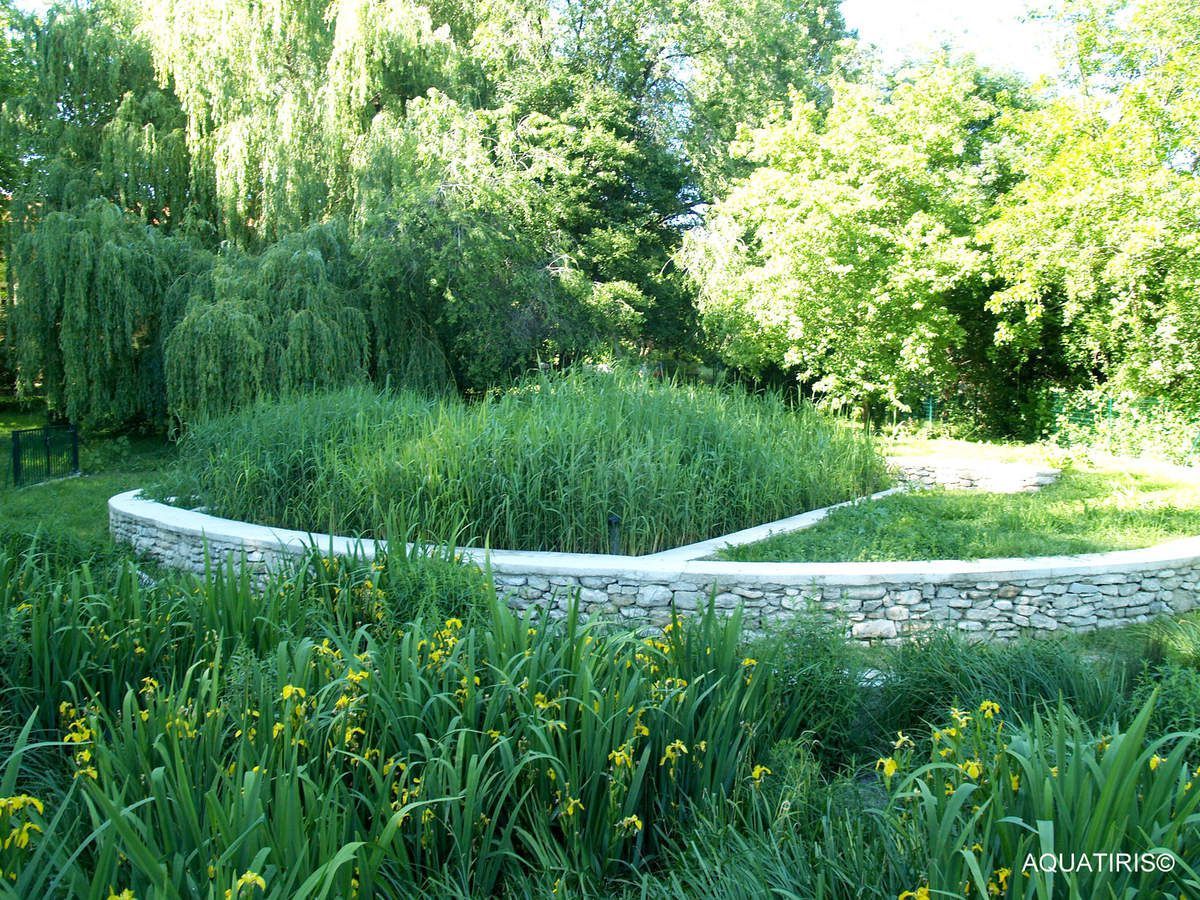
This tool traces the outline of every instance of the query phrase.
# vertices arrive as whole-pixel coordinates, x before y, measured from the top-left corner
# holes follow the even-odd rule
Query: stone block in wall
[[[674,593],[664,584],[650,584],[640,588],[637,599],[637,605],[646,608],[666,607],[670,605]]]
[[[898,634],[896,623],[886,619],[882,620],[875,619],[858,623],[852,626],[851,633],[854,638],[860,640],[875,640],[895,638]]]

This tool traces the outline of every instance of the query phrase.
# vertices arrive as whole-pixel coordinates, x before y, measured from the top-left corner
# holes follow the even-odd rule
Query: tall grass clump
[[[826,784],[792,776],[779,791],[743,795],[741,803],[711,806],[685,842],[674,848],[665,869],[638,878],[638,895],[648,897],[924,898],[947,897],[1195,897],[1200,895],[1200,788],[1196,763],[1200,732],[1158,736],[1149,729],[1155,701],[1151,696],[1126,727],[1089,728],[1065,706],[1048,708],[1026,721],[1008,717],[998,702],[987,700],[967,709],[953,708],[921,731],[899,732],[875,765],[880,793],[872,798],[843,781]]]
[[[535,377],[500,395],[475,403],[354,389],[257,404],[231,416],[194,425],[180,444],[180,467],[157,492],[226,516],[286,527],[375,536],[390,514],[408,520],[422,533],[458,526],[464,538],[510,548],[604,553],[610,550],[609,516],[620,516],[620,551],[636,555],[685,544],[871,492],[886,483],[884,464],[867,436],[828,419],[807,404],[790,405],[777,396],[651,379],[631,373],[577,369],[566,374]]]

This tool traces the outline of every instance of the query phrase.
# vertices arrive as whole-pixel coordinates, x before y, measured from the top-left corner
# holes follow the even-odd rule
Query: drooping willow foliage
[[[166,413],[162,357],[164,336],[174,324],[179,303],[178,280],[201,263],[193,245],[137,221],[109,202],[98,199],[76,211],[56,211],[45,216],[36,230],[20,236],[13,249],[12,264],[18,273],[22,301],[12,306],[10,314],[21,388],[33,390],[32,378],[42,378],[49,406],[88,424],[109,425],[135,421],[161,421]]]
[[[284,394],[351,383],[367,378],[367,324],[363,311],[355,306],[349,250],[344,232],[335,226],[318,226],[286,237],[258,257],[229,251],[193,282],[184,314],[165,345],[167,399],[174,414],[186,420],[225,411],[266,394]]]

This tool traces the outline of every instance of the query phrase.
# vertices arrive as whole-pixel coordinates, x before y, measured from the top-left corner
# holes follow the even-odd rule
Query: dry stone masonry
[[[706,559],[722,546],[747,543],[816,523],[828,512],[819,510],[697,544],[640,557],[461,548],[463,558],[490,565],[498,590],[515,609],[537,607],[562,617],[574,595],[587,615],[601,615],[657,627],[668,622],[673,609],[684,615],[713,602],[718,610],[743,609],[747,628],[764,633],[802,611],[817,610],[844,619],[852,637],[865,641],[894,641],[933,626],[950,627],[982,639],[1006,640],[1025,634],[1083,631],[1144,621],[1158,615],[1192,610],[1200,581],[1200,537],[1187,538],[1144,549],[1066,557],[878,563],[748,563]],[[343,537],[298,532],[227,520],[146,500],[133,491],[115,496],[108,503],[113,537],[166,566],[202,572],[207,559],[242,558],[259,577],[287,565],[314,547],[329,555],[374,555],[375,546]],[[994,462],[972,476],[977,488],[1024,490],[1058,474],[1046,469],[996,474]],[[949,478],[950,467],[932,466],[932,479]]]
[[[910,488],[926,488],[939,487],[951,490],[975,490],[999,493],[1009,493],[1034,491],[1055,481],[1059,474],[1058,470],[1020,463],[992,463],[963,459],[914,457],[891,457],[888,461],[897,472],[900,482]]]

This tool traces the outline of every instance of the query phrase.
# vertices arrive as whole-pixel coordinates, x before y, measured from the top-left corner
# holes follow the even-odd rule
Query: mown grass
[[[651,638],[617,625],[516,615],[497,603],[484,572],[456,564],[448,550],[343,563],[313,556],[258,590],[234,567],[145,584],[129,560],[75,566],[42,551],[0,549],[0,835],[0,881],[18,896],[185,896],[253,898],[479,896],[890,897],[913,891],[978,896],[1197,896],[1200,792],[1191,786],[1200,734],[1157,731],[1155,669],[1135,674],[1139,701],[1117,653],[1064,640],[981,649],[951,635],[867,654],[846,642],[841,626],[806,616],[778,635],[747,642],[737,619],[701,614]],[[1022,874],[1019,863],[1030,852],[1140,852],[1156,847],[1174,855],[1174,872]],[[1168,640],[1179,666],[1197,649],[1185,625]],[[1173,679],[1173,703],[1195,712],[1200,703]],[[1145,629],[1136,648],[1161,637]]]
[[[872,442],[859,431],[841,428],[807,405],[791,407],[775,396],[753,396],[739,390],[664,382],[630,373],[577,370],[562,376],[538,377],[478,404],[351,390],[256,405],[229,417],[193,426],[180,445],[180,467],[156,491],[229,517],[292,528],[374,536],[391,515],[407,521],[422,532],[456,526],[466,540],[519,549],[610,552],[609,516],[619,516],[621,552],[640,554],[685,544],[871,492],[885,483],[886,472]]]
[[[1033,493],[1001,494],[933,490],[898,495],[833,511],[826,519],[811,528],[722,552],[722,558],[744,560],[832,561],[873,561],[919,559],[968,559],[1073,554],[1144,547],[1173,538],[1200,533],[1200,477],[1179,469],[1126,462],[1090,462],[1065,471],[1058,482]]]
[[[81,440],[81,465],[83,475],[14,488],[9,480],[0,486],[0,531],[22,534],[44,531],[58,541],[67,540],[79,542],[82,552],[97,551],[109,545],[107,503],[110,497],[123,491],[141,487],[155,479],[172,458],[173,450],[163,439],[151,437],[122,438],[84,436]]]

